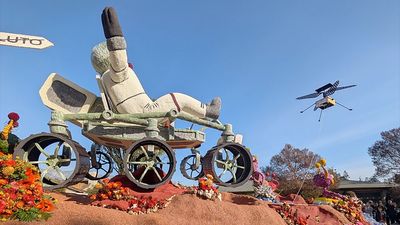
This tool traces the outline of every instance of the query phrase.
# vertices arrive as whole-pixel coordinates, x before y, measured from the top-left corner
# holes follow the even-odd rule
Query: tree
[[[350,178],[350,177],[347,171],[345,169],[342,176],[341,174],[340,176],[340,173],[338,173],[340,181],[341,180],[349,180]]]
[[[398,128],[392,129],[388,131],[385,131],[381,133],[382,140],[376,141],[373,146],[368,149],[368,152],[372,159],[372,161],[375,167],[376,175],[380,177],[391,177],[397,174],[400,174],[400,127]]]
[[[278,177],[280,184],[278,191],[283,195],[285,195],[293,193],[297,193],[302,184],[304,178],[305,180],[302,189],[301,194],[306,198],[319,196],[321,194],[321,190],[315,187],[312,180],[315,172],[314,164],[322,158],[318,155],[307,149],[302,149],[295,148],[287,143],[280,153],[272,157],[269,166],[262,168],[263,172],[267,172],[267,171],[275,173]]]

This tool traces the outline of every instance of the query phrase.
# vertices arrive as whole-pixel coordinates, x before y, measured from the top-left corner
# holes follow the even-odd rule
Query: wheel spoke
[[[28,163],[35,164],[45,164],[48,162],[46,161],[31,161]]]
[[[142,146],[140,146],[141,149],[144,153],[147,160],[149,159],[149,157],[147,153],[147,150]]]
[[[61,170],[58,166],[53,167],[55,168],[56,172],[60,175],[63,180],[66,180],[67,179]]]
[[[35,145],[38,150],[48,158],[51,156],[46,152],[44,150],[39,144],[35,142]]]
[[[190,174],[190,177],[193,177],[193,171],[194,173],[193,169]]]
[[[234,161],[235,161],[242,155],[239,154],[234,157]]]
[[[59,152],[60,147],[62,144],[61,140],[56,147],[54,152],[54,156],[57,157]]]
[[[225,175],[226,170],[227,171],[226,167],[223,171],[218,177],[221,178],[224,173]]]
[[[223,150],[225,151],[226,157],[226,161],[230,160],[229,159],[229,151],[228,153],[227,149],[224,148]]]
[[[59,159],[58,162],[65,162],[76,161],[76,159]]]
[[[151,167],[154,171],[160,181],[162,181],[162,179],[160,175],[155,167]]]
[[[191,166],[191,164],[187,162],[185,163],[190,166]]]
[[[229,171],[232,175],[233,179],[233,183],[237,183],[235,182],[237,181],[235,173],[231,170],[233,169],[228,169]]]
[[[241,169],[245,169],[245,167],[243,166],[236,165],[236,167]]]
[[[139,182],[142,182],[142,180],[149,169],[149,167],[146,167],[144,171],[139,179]]]
[[[216,162],[221,164],[226,165],[226,162],[218,160],[215,160]]]
[[[41,171],[41,179],[40,179],[43,184],[43,179],[48,172],[48,171],[50,168],[51,167],[47,167],[45,170],[44,169],[42,173]]]

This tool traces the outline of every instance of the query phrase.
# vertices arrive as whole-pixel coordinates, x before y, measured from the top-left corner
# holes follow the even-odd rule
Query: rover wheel
[[[203,169],[200,161],[197,167],[196,164],[196,155],[188,155],[190,156],[186,156],[181,162],[180,166],[180,170],[183,176],[188,179],[193,180],[198,180],[199,178],[204,176]]]
[[[176,163],[175,154],[169,145],[163,141],[153,138],[146,138],[133,143],[132,145],[126,152],[124,159],[124,172],[129,179],[140,188],[149,189],[153,189],[170,181],[175,170]]]
[[[51,190],[68,186],[80,182],[84,178],[88,171],[90,166],[89,156],[83,147],[76,142],[62,135],[46,133],[42,133],[33,135],[23,140],[15,147],[14,158],[18,157],[21,159],[34,165],[39,168],[44,189]]]
[[[213,175],[215,183],[219,185],[224,186],[236,187],[241,185],[248,181],[252,173],[252,157],[249,151],[243,146],[239,144],[235,143],[225,143],[212,149],[208,151],[203,160],[203,169],[205,174],[209,174]]]
[[[91,165],[91,166],[86,176],[86,178],[90,179],[91,180],[100,180],[106,178],[112,173],[113,169],[113,162],[111,157],[106,153],[102,151],[98,150],[95,153],[95,154],[97,165]]]

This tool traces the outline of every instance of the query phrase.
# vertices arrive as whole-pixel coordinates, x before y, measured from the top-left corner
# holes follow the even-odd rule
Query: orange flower
[[[96,200],[96,195],[94,194],[92,195],[90,195],[90,199],[92,200]]]
[[[104,199],[108,199],[108,196],[107,195],[102,193],[103,194],[100,194],[101,199],[106,200]]]
[[[0,185],[4,185],[8,183],[8,180],[6,179],[0,179]]]
[[[43,199],[38,205],[36,205],[37,208],[44,212],[48,212],[53,211],[55,207],[54,206],[51,200],[47,199]]]
[[[118,181],[119,182],[112,183],[113,188],[118,188],[122,186],[122,183]]]
[[[16,207],[20,209],[21,208],[23,208],[24,204],[24,202],[23,201],[19,201],[18,203],[17,201]]]
[[[107,183],[106,186],[107,189],[111,189],[113,187],[113,183]]]

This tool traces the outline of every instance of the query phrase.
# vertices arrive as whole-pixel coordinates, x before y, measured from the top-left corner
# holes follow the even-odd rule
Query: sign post
[[[55,45],[48,40],[43,37],[38,36],[34,36],[19,34],[0,32],[0,45],[28,48],[41,49],[47,48],[53,46]]]

